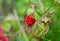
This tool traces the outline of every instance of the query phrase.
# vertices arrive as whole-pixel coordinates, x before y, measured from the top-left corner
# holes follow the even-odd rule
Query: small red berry
[[[8,38],[6,36],[2,36],[1,41],[8,41]]]
[[[4,32],[1,26],[0,29],[0,41],[8,41],[8,39],[5,35],[4,37]]]
[[[4,32],[1,26],[0,28],[0,37],[4,35]]]
[[[25,22],[29,25],[33,25],[36,21],[37,20],[30,15],[26,15]]]

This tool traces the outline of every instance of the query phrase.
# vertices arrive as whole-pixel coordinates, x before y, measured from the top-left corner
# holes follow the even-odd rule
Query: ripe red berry
[[[4,35],[4,32],[1,26],[0,28],[0,37]]]
[[[8,39],[5,35],[4,37],[4,32],[1,26],[0,29],[0,41],[8,41]]]
[[[0,40],[3,41],[8,41],[8,38],[6,36],[2,36],[2,38]]]
[[[26,15],[25,22],[29,25],[33,25],[36,21],[37,20],[30,15]]]

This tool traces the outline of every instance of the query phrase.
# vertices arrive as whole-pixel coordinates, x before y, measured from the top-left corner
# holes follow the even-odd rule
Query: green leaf
[[[10,30],[11,26],[11,24],[7,22],[4,22],[2,25],[3,29],[8,32]]]

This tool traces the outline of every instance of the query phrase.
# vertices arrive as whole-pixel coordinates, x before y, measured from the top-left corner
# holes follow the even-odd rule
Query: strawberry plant
[[[0,0],[0,41],[60,41],[60,0]]]

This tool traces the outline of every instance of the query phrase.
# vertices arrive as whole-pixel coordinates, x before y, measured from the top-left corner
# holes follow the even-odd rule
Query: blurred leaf
[[[5,21],[2,25],[3,29],[8,32],[10,31],[11,25],[10,23],[6,22]]]

